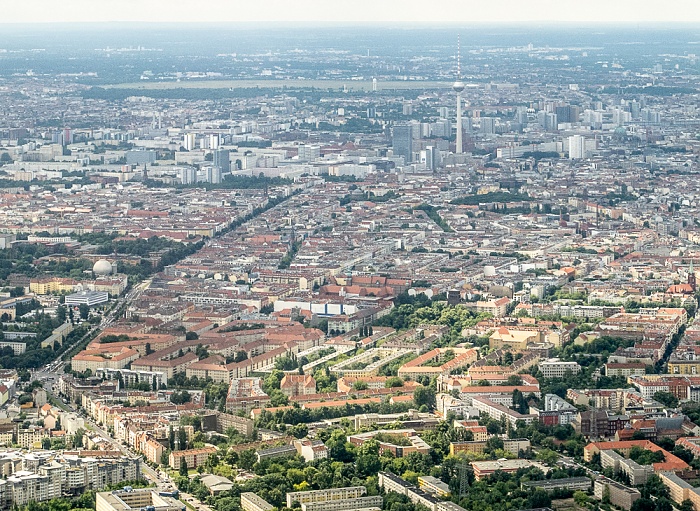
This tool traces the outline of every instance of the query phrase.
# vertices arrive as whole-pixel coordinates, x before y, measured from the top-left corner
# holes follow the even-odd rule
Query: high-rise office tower
[[[457,154],[461,154],[463,149],[462,138],[462,119],[461,98],[461,94],[465,88],[465,84],[461,80],[460,52],[461,48],[460,41],[458,38],[457,68],[457,75],[456,80],[453,85],[453,89],[456,93],[457,97],[456,110],[457,117],[456,134],[456,146],[455,151]]]
[[[193,133],[189,133],[184,135],[183,140],[183,146],[187,151],[191,151],[196,148],[195,147],[196,135]]]
[[[435,146],[427,146],[424,151],[421,151],[421,158],[422,162],[426,164],[426,169],[431,170],[435,170],[437,166],[437,152]]]
[[[211,175],[209,181],[214,184],[218,184],[222,182],[222,173],[221,169],[217,167],[213,167]]]
[[[64,128],[63,133],[63,143],[64,145],[68,145],[73,143],[73,133],[71,129],[72,128]]]
[[[230,151],[226,149],[217,149],[213,154],[213,165],[221,170],[222,173],[226,173],[230,172]]]
[[[578,135],[573,135],[568,138],[569,150],[569,159],[583,159],[585,156],[586,145],[585,142],[585,137]]]
[[[405,125],[395,125],[393,128],[392,145],[393,151],[396,156],[403,156],[406,164],[412,162],[412,156],[413,148],[412,144],[413,140],[413,127],[410,125],[403,124]]]
[[[495,118],[487,117],[481,117],[480,131],[485,134],[496,134],[496,129]]]
[[[180,177],[182,185],[197,183],[197,172],[195,168],[191,167],[187,167],[180,170]]]
[[[308,161],[313,161],[321,157],[321,147],[317,145],[302,144],[298,146],[298,156],[299,160]]]

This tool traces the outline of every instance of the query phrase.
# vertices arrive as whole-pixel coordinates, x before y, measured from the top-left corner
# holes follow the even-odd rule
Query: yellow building
[[[690,360],[670,359],[668,363],[668,374],[693,375],[700,375],[700,360]]]
[[[535,330],[529,330],[501,327],[494,331],[489,338],[489,347],[492,349],[500,349],[505,347],[509,347],[514,350],[521,351],[526,350],[528,344],[540,343],[544,341],[542,332]]]
[[[30,291],[38,295],[45,295],[55,293],[73,292],[77,284],[77,283],[74,279],[62,278],[52,278],[48,279],[34,279],[30,280]]]

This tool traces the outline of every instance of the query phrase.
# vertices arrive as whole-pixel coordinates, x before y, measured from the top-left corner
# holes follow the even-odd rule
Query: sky
[[[151,22],[300,22],[403,23],[432,24],[436,23],[503,22],[511,23],[536,21],[545,22],[610,22],[614,23],[675,22],[693,23],[700,22],[700,0],[442,0],[314,0],[205,0],[200,2],[191,0],[119,0],[115,2],[106,0],[29,0],[15,1],[3,0],[0,23],[22,23],[111,22],[128,21]]]

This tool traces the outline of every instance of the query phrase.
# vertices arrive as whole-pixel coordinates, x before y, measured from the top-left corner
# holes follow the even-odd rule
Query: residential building
[[[296,456],[298,453],[297,448],[293,445],[283,445],[285,446],[273,447],[256,451],[258,463],[264,459],[277,458],[281,457]]]
[[[293,503],[297,502],[302,505],[315,503],[339,501],[358,498],[366,495],[367,491],[364,486],[356,486],[354,487],[345,487],[311,491],[289,492],[286,495],[286,499],[287,507],[293,507]]]
[[[591,489],[593,482],[590,478],[586,477],[568,477],[570,478],[553,479],[537,481],[529,481],[521,483],[521,489],[540,488],[548,492],[557,489],[566,489],[588,491]]]
[[[446,497],[450,495],[450,490],[448,485],[441,480],[435,477],[431,476],[418,476],[418,482],[419,488],[438,497]]]
[[[98,492],[96,495],[96,511],[136,511],[142,509],[149,509],[152,511],[183,511],[184,505],[178,500],[174,498],[160,495],[157,491],[150,488],[142,489],[127,489],[108,492]]]
[[[316,394],[316,382],[312,375],[303,375],[285,374],[280,383],[280,389],[285,395],[290,396]]]
[[[381,430],[355,434],[347,437],[349,442],[357,446],[361,445],[368,440],[375,439],[379,442],[380,452],[385,452],[389,451],[396,457],[402,457],[412,452],[418,452],[427,454],[430,450],[430,446],[418,436],[416,431],[411,429],[400,429],[396,430]]]
[[[611,468],[614,473],[624,473],[632,486],[638,486],[644,484],[650,475],[654,473],[654,468],[650,465],[641,465],[630,459],[624,457],[612,450],[602,450],[600,453],[601,464],[604,468]]]
[[[240,494],[241,500],[241,506],[244,511],[271,511],[275,507],[256,494],[251,492],[245,492]]]
[[[641,498],[641,493],[636,489],[627,487],[617,482],[602,476],[594,481],[594,496],[598,499],[602,501],[606,491],[609,495],[611,504],[626,511],[630,511],[632,505],[637,499]]]
[[[509,304],[510,304],[510,298],[505,297],[487,301],[478,301],[476,305],[477,313],[486,313],[490,314],[495,318],[501,318],[506,316]]]
[[[536,415],[530,414],[525,415],[513,410],[486,397],[481,396],[472,398],[472,406],[481,413],[485,413],[490,417],[497,420],[503,420],[503,418],[510,423],[513,428],[517,427],[517,422],[522,421],[526,424],[531,424],[537,417]]]
[[[205,448],[176,451],[171,452],[169,458],[169,466],[174,469],[179,469],[184,460],[188,469],[195,468],[206,463],[210,455],[218,451],[213,447],[203,447]]]
[[[371,510],[378,510],[382,508],[383,502],[383,498],[380,494],[376,496],[366,496],[355,498],[339,500],[330,500],[321,502],[305,503],[301,504],[302,511],[332,511]]]
[[[414,380],[424,376],[430,378],[441,375],[448,375],[455,370],[473,363],[477,360],[478,355],[476,350],[471,348],[436,348],[412,360],[401,366],[398,370],[398,377]]]
[[[539,364],[540,371],[545,378],[561,378],[568,374],[578,374],[581,369],[580,365],[576,362],[561,361],[558,357],[542,361]]]
[[[295,440],[294,445],[298,454],[299,454],[304,458],[306,462],[312,462],[321,459],[328,458],[329,453],[328,449],[321,440],[316,440],[303,439],[299,440]]]
[[[639,363],[605,363],[605,376],[622,376],[626,377],[638,375],[644,375],[646,371],[646,367],[645,364]]]

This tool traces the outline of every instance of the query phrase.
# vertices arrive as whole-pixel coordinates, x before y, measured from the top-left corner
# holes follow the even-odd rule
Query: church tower
[[[696,277],[694,269],[692,260],[691,260],[688,271],[688,276],[687,283],[692,287],[693,291],[696,291]]]

